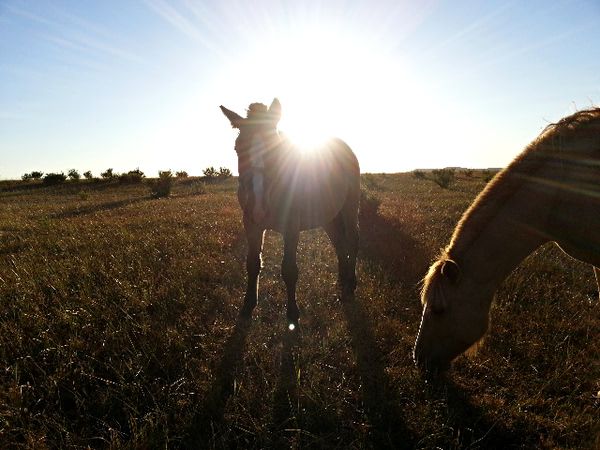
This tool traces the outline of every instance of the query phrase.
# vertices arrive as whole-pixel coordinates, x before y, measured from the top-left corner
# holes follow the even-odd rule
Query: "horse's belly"
[[[319,227],[333,220],[342,208],[348,194],[348,188],[347,183],[338,183],[334,184],[312,179],[312,182],[297,182],[293,184],[294,189],[284,189],[272,193],[269,209],[270,221],[273,229],[282,231],[290,227],[304,230]]]

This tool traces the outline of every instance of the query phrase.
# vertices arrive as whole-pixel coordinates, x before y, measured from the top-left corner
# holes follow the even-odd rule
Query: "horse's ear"
[[[240,128],[240,127],[244,120],[245,119],[238,114],[228,109],[221,105],[220,108],[223,113],[229,120],[233,128]]]
[[[281,106],[280,101],[276,98],[275,97],[269,108],[269,113],[272,117],[276,125],[278,123],[281,117]]]
[[[452,283],[455,284],[459,281],[461,273],[460,268],[456,262],[450,259],[444,261],[441,268],[441,274],[446,278]]]

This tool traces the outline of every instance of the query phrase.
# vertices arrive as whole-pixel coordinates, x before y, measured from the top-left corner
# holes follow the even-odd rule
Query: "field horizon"
[[[245,239],[236,195],[237,177],[214,183],[197,177],[174,180],[170,196],[154,199],[147,182],[126,184],[114,180],[80,181],[47,186],[40,182],[0,181],[0,386],[0,441],[9,448],[552,448],[598,448],[600,444],[600,311],[592,270],[549,243],[532,254],[499,286],[491,313],[491,329],[476,355],[459,358],[444,378],[426,381],[412,363],[411,352],[420,320],[419,282],[442,247],[447,244],[458,219],[489,179],[486,170],[459,170],[446,190],[431,180],[431,173],[362,174],[358,284],[355,302],[339,302],[335,253],[322,229],[302,232],[298,248],[300,327],[294,333],[286,329],[285,288],[281,279],[282,239],[276,232],[266,232],[258,305],[250,321],[238,319],[245,287]]]

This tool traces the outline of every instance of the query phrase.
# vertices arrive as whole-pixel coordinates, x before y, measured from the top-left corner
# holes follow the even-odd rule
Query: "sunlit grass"
[[[280,276],[282,238],[273,231],[266,234],[259,303],[252,320],[246,324],[237,318],[245,286],[245,242],[234,181],[197,188],[197,181],[175,182],[170,198],[152,200],[147,186],[89,185],[83,198],[81,185],[0,192],[0,382],[0,439],[5,447],[41,448],[80,447],[195,448],[200,441],[207,448],[328,447],[491,448],[594,448],[597,443],[597,374],[594,370],[600,326],[590,267],[567,258],[550,246],[533,254],[501,286],[492,313],[492,331],[475,357],[459,359],[447,382],[425,384],[409,359],[421,312],[417,285],[430,260],[448,240],[458,217],[484,184],[480,173],[468,179],[459,176],[450,189],[405,175],[364,175],[357,303],[344,306],[339,301],[335,255],[324,232],[317,230],[303,233],[298,247],[300,324],[290,334],[285,312],[285,289]]]

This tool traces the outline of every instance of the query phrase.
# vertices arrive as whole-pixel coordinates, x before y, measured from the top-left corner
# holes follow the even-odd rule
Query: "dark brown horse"
[[[247,267],[248,281],[244,304],[240,314],[249,318],[257,303],[258,279],[261,266],[261,254],[265,229],[270,229],[282,233],[284,241],[284,253],[282,265],[282,275],[287,289],[287,315],[290,325],[297,325],[299,316],[295,293],[298,274],[296,254],[300,231],[323,227],[334,246],[338,257],[339,275],[343,301],[352,298],[356,285],[355,265],[358,248],[358,211],[360,195],[360,171],[357,159],[351,149],[341,140],[333,139],[310,153],[300,151],[278,132],[277,127],[281,114],[281,105],[275,98],[270,107],[260,103],[250,104],[246,119],[222,106],[221,110],[239,132],[235,145],[238,158],[239,185],[238,199],[243,212],[243,221],[248,244]]]

